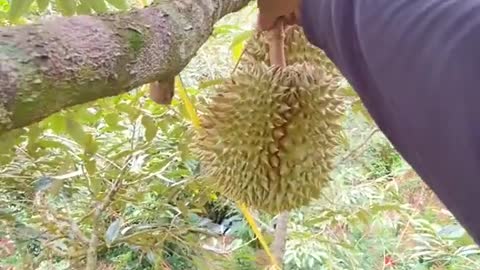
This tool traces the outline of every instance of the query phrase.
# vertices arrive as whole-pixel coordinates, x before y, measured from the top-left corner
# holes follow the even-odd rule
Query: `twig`
[[[259,226],[260,228],[264,230],[269,234],[274,234],[275,230],[275,229],[270,226],[262,221],[262,220],[255,215],[252,215],[255,221]]]
[[[80,229],[78,225],[71,219],[65,218],[61,216],[49,206],[48,202],[45,201],[44,197],[45,193],[41,192],[37,192],[35,195],[34,205],[35,205],[38,211],[43,217],[47,221],[52,222],[63,234],[67,235],[70,234],[65,232],[69,230],[71,235],[73,235],[74,240],[78,240],[82,244],[88,244],[88,239],[83,233]]]
[[[161,169],[154,173],[150,174],[147,176],[143,178],[137,179],[139,180],[133,181],[128,183],[129,187],[131,185],[139,184],[138,183],[146,181],[151,179],[155,179],[153,178],[156,177],[164,173],[168,167],[172,164],[173,161],[169,161],[166,165],[164,165]]]
[[[277,221],[275,230],[274,239],[271,247],[274,255],[279,263],[282,264],[285,251],[286,244],[288,232],[287,233],[287,229],[289,218],[289,214],[288,212],[284,212],[279,215],[278,214]]]
[[[123,172],[115,181],[107,194],[101,202],[95,208],[93,213],[92,232],[87,252],[87,257],[86,270],[95,270],[97,266],[97,250],[99,239],[99,232],[98,230],[100,218],[101,215],[110,204],[112,201],[115,195],[118,191],[122,185]],[[129,166],[127,161],[123,171]]]
[[[367,137],[364,141],[351,151],[344,157],[342,159],[339,163],[343,163],[344,162],[355,154],[368,143],[371,139],[379,130],[378,128],[374,128]]]

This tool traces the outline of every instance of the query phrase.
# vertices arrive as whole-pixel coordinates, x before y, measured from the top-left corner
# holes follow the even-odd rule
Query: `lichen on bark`
[[[129,46],[132,51],[134,55],[138,55],[139,51],[140,53],[145,44],[144,43],[144,38],[142,33],[133,29],[129,29],[131,30],[128,30],[128,36]]]

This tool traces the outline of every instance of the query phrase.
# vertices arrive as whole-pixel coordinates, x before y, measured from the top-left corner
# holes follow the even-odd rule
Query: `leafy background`
[[[64,110],[35,125],[2,136],[0,146],[0,269],[74,269],[82,267],[89,251],[99,256],[97,269],[229,269],[240,270],[261,269],[268,261],[259,244],[237,207],[229,201],[194,181],[198,171],[198,162],[189,151],[191,123],[184,102],[176,96],[171,106],[161,106],[151,103],[144,87],[120,96],[105,99]],[[323,197],[310,205],[291,213],[285,261],[287,269],[410,269],[415,270],[480,269],[479,249],[452,216],[395,151],[373,123],[355,93],[346,82],[344,94],[349,96],[350,106],[345,123],[346,140],[338,159],[336,169]],[[243,49],[243,43],[252,33],[256,10],[253,4],[240,12],[226,17],[217,24],[213,35],[180,76],[181,82],[177,87],[183,87],[195,104],[203,100],[217,79],[228,75]],[[65,16],[125,10],[150,4],[142,1],[107,0],[0,0],[0,25],[28,24],[50,16]],[[272,240],[274,217],[260,213],[254,214],[268,240]],[[92,236],[98,236],[96,249],[88,250]]]

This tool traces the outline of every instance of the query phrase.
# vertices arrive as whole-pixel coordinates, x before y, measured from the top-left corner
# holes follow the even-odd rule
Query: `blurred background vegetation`
[[[86,257],[94,253],[99,258],[95,269],[162,269],[167,270],[204,269],[254,270],[268,264],[268,260],[236,205],[194,181],[199,165],[188,149],[191,125],[184,103],[176,97],[171,106],[160,106],[151,102],[144,87],[126,94],[70,108],[27,128],[9,133],[0,139],[0,269],[76,269],[83,267]],[[286,269],[319,269],[480,270],[480,251],[463,229],[395,151],[371,120],[352,89],[345,83],[345,92],[351,103],[345,123],[345,142],[338,159],[336,169],[322,198],[301,209],[291,212],[285,258]],[[253,4],[240,12],[226,17],[217,24],[214,34],[180,76],[185,88],[195,105],[202,101],[218,78],[228,75],[243,49],[243,43],[252,33],[256,11]],[[0,0],[0,25],[25,24],[53,15],[71,15],[67,0],[44,0],[30,1],[29,8],[17,7],[13,14],[8,0]],[[90,14],[105,8],[113,11],[148,4],[141,1],[99,1]],[[259,213],[254,214],[264,234],[271,241],[275,217]]]

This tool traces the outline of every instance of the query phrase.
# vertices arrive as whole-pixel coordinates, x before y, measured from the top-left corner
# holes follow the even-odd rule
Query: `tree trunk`
[[[35,123],[64,108],[106,97],[120,94],[154,81],[165,81],[177,75],[187,64],[212,33],[214,23],[227,14],[237,11],[248,4],[250,0],[177,0],[165,1],[140,10],[99,16],[87,16],[63,17],[23,26],[0,28],[0,133]]]

